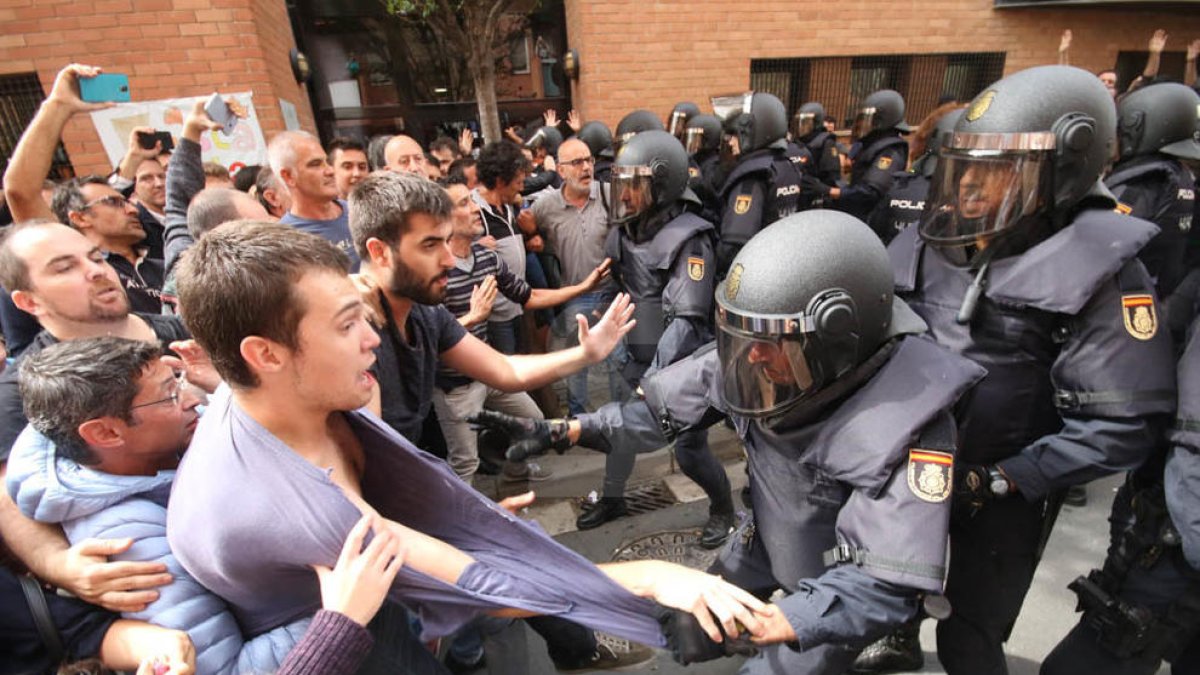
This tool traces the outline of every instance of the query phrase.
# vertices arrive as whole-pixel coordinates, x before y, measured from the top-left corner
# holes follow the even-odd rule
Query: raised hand
[[[575,133],[579,132],[582,126],[582,120],[577,111],[572,109],[568,113],[567,120],[567,124]]]
[[[74,63],[67,66],[58,73],[47,101],[61,106],[72,114],[83,112],[90,112],[115,107],[115,102],[84,102],[80,94],[79,80],[95,77],[103,72],[100,67]]]
[[[621,293],[614,300],[596,325],[589,329],[587,318],[582,315],[577,315],[579,345],[583,347],[588,364],[595,364],[607,357],[619,342],[636,324],[636,320],[632,319],[635,308],[628,294]]]

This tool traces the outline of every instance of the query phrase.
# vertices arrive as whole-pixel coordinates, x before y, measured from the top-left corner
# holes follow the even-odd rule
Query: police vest
[[[1104,182],[1119,200],[1118,211],[1154,222],[1162,231],[1138,254],[1156,280],[1159,295],[1164,298],[1170,295],[1186,273],[1185,264],[1186,245],[1194,214],[1195,200],[1195,184],[1189,172],[1175,159],[1159,155],[1137,158],[1119,164]]]
[[[873,212],[868,223],[884,243],[888,243],[900,232],[919,223],[926,204],[930,185],[929,178],[919,173],[903,172],[894,172],[891,189]]]
[[[1157,372],[1159,364],[1122,362],[1113,355],[1123,340],[1167,340],[1165,327],[1158,329],[1150,279],[1134,255],[1156,231],[1153,225],[1106,210],[1081,211],[1072,224],[1020,255],[992,261],[986,289],[971,323],[962,326],[954,319],[975,273],[971,268],[952,264],[937,250],[924,244],[914,227],[901,232],[889,247],[898,292],[927,323],[937,342],[985,367],[989,376],[973,391],[966,408],[957,412],[962,432],[961,456],[972,463],[992,463],[1013,455],[1037,439],[1061,430],[1063,413],[1077,412],[1096,417],[1125,417],[1137,411],[1162,411],[1173,405],[1173,391],[1128,391],[1121,388],[1142,380],[1138,371]],[[1087,324],[1081,316],[1084,306],[1094,309]],[[1086,349],[1080,346],[1081,338],[1089,341]],[[1066,348],[1070,358],[1058,359]]]
[[[726,179],[720,194],[722,203],[727,203],[730,192],[737,189],[746,181],[759,181],[762,185],[766,200],[762,214],[762,220],[752,232],[746,232],[743,241],[747,240],[765,226],[802,209],[804,205],[801,188],[805,162],[800,158],[808,156],[798,152],[794,157],[779,149],[763,149],[750,154],[735,166]]]
[[[814,134],[807,140],[803,141],[813,159],[813,165],[812,173],[820,180],[831,187],[836,185],[841,175],[841,165],[837,148],[837,140],[835,135],[827,131],[821,131]]]
[[[861,148],[855,156],[851,167],[850,180],[852,184],[860,181],[875,164],[876,160],[887,151],[895,149],[902,151],[902,160],[898,162],[899,166],[879,167],[886,170],[899,171],[906,169],[908,143],[903,138],[897,135],[886,135],[876,139],[869,144]]]
[[[667,223],[650,241],[638,244],[628,237],[622,228],[613,228],[609,233],[605,246],[608,257],[612,258],[614,275],[635,304],[634,317],[637,323],[626,337],[626,344],[631,357],[641,363],[649,363],[653,360],[659,340],[673,315],[672,307],[664,307],[663,294],[678,258],[687,243],[697,237],[714,237],[715,228],[712,223],[693,213],[685,211]]]

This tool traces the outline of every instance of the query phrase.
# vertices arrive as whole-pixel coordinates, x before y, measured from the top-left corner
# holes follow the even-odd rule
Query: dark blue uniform
[[[777,603],[798,636],[795,644],[769,646],[743,666],[742,673],[843,673],[859,649],[916,613],[923,593],[941,594],[945,569],[955,425],[947,410],[984,374],[981,368],[922,337],[906,336],[885,344],[876,354],[819,395],[827,403],[785,413],[771,428],[752,418],[729,415],[747,450],[754,515],[731,538],[712,571],[764,598],[778,588],[787,592]],[[601,449],[624,447],[645,451],[660,447],[679,431],[706,427],[728,416],[721,398],[721,370],[717,350],[709,347],[643,381],[644,399],[605,406],[595,413],[582,416],[580,445]]]
[[[1137,254],[1154,280],[1159,297],[1165,300],[1170,296],[1186,274],[1185,259],[1188,235],[1193,223],[1195,204],[1195,182],[1189,171],[1175,158],[1158,153],[1134,158],[1116,165],[1104,182],[1120,202],[1118,208],[1121,212],[1155,223],[1162,230]]]
[[[686,209],[666,223],[649,241],[638,243],[631,239],[623,228],[612,228],[606,242],[606,253],[613,261],[613,277],[635,304],[634,317],[637,324],[625,338],[629,360],[623,372],[631,387],[636,387],[643,376],[682,359],[713,339],[713,308],[715,284],[715,262],[712,242],[714,234],[713,224]],[[676,454],[682,471],[704,489],[714,503],[732,509],[729,482],[722,466],[709,451],[706,430],[683,433],[676,444]],[[603,496],[612,498],[621,497],[634,465],[634,450],[618,446],[607,456]]]
[[[811,173],[822,182],[831,187],[837,187],[841,178],[841,163],[840,154],[837,148],[837,139],[834,134],[826,130],[821,130],[799,140],[808,150],[812,158],[813,164]]]
[[[745,243],[766,225],[806,208],[800,185],[809,156],[797,146],[790,145],[786,148],[770,147],[751,152],[742,157],[726,178],[719,195],[723,205],[717,250],[718,267],[722,275]]]
[[[951,525],[951,563],[946,592],[954,612],[938,626],[939,659],[949,674],[985,675],[1007,672],[1001,646],[1015,621],[1037,565],[1043,530],[1050,527],[1055,509],[1047,508],[1047,497],[1073,485],[1139,466],[1160,441],[1162,425],[1174,408],[1174,369],[1171,344],[1165,326],[1159,326],[1158,306],[1150,279],[1135,254],[1158,230],[1152,224],[1108,211],[1086,209],[1071,224],[1021,255],[993,260],[986,289],[969,326],[954,320],[975,271],[950,263],[942,253],[920,241],[915,227],[901,232],[889,247],[898,291],[927,322],[937,342],[985,367],[989,375],[956,411],[960,426],[960,458],[965,462],[997,465],[1013,482],[1019,492],[981,505],[956,504]]]
[[[865,222],[869,221],[871,213],[891,188],[894,172],[907,168],[908,144],[896,131],[887,131],[868,137],[853,156],[849,184],[841,189],[840,197],[832,202],[832,207],[855,216]]]
[[[868,224],[886,245],[900,232],[919,223],[924,209],[930,186],[930,178],[921,173],[903,171],[893,172],[892,183],[887,193],[871,214]]]

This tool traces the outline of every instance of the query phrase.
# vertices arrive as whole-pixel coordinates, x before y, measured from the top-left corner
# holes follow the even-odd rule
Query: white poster
[[[132,129],[141,126],[151,127],[160,131],[170,131],[177,144],[182,130],[184,119],[189,114],[197,100],[206,101],[210,96],[168,99],[120,104],[112,108],[91,113],[93,122],[112,165],[117,166],[125,153]],[[244,166],[267,163],[266,143],[252,101],[252,91],[225,95],[234,97],[246,110],[248,118],[239,120],[232,134],[228,135],[220,131],[214,131],[201,135],[200,142],[204,161],[216,161],[229,168],[232,174]]]
[[[291,102],[284,99],[279,99],[282,116],[287,130],[299,130],[301,127],[296,108]]]

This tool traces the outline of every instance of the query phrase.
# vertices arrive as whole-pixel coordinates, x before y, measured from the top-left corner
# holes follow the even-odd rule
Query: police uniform
[[[1185,259],[1188,235],[1193,223],[1195,203],[1195,182],[1189,171],[1175,158],[1158,153],[1147,156],[1138,156],[1117,164],[1104,183],[1119,201],[1118,211],[1155,223],[1162,230],[1138,255],[1153,278],[1160,298],[1167,299],[1186,274]]]
[[[841,177],[841,163],[840,154],[837,148],[837,140],[834,134],[826,130],[821,130],[801,140],[813,159],[813,168],[811,173],[822,182],[831,187],[837,187]]]
[[[1140,465],[1156,443],[1162,418],[1174,409],[1174,373],[1169,336],[1159,326],[1158,306],[1151,281],[1135,254],[1158,230],[1153,225],[1104,210],[1081,210],[1072,223],[1018,256],[995,259],[972,320],[964,326],[955,319],[975,273],[970,267],[953,265],[940,250],[925,244],[914,227],[901,232],[889,247],[898,291],[926,321],[937,342],[985,367],[989,375],[959,408],[960,462],[998,466],[1020,493],[981,503],[956,502],[951,527],[951,562],[946,592],[954,611],[938,628],[939,657],[948,673],[1006,673],[1002,648],[1034,575],[1044,530],[1048,532],[1054,514],[1046,498],[1069,486]]]
[[[872,212],[868,224],[886,245],[900,232],[919,223],[924,209],[929,190],[930,180],[928,176],[918,172],[899,171],[893,172],[891,186],[883,199]]]
[[[808,155],[796,148],[794,155],[782,147],[768,147],[745,154],[726,178],[719,194],[722,210],[717,257],[719,270],[723,273],[742,246],[762,228],[782,218],[806,208],[801,186]]]
[[[903,170],[907,167],[908,145],[896,130],[876,133],[866,138],[853,157],[849,184],[841,189],[839,197],[831,203],[833,207],[850,214],[865,222],[869,220],[872,211],[890,190],[893,180],[893,172]]]
[[[734,533],[712,571],[763,597],[780,588],[788,594],[777,602],[798,636],[795,643],[768,646],[742,667],[742,673],[842,673],[865,644],[915,614],[922,594],[942,592],[955,429],[947,410],[984,373],[979,367],[924,338],[909,336],[887,345],[846,380],[854,389],[837,389],[834,406],[813,419],[769,428],[758,420],[732,415],[733,425],[747,448],[754,515]],[[716,349],[707,348],[643,381],[644,400],[610,405],[578,418],[582,431],[580,444],[589,447],[658,448],[678,430],[709,426],[726,416],[720,390],[721,367]]]

